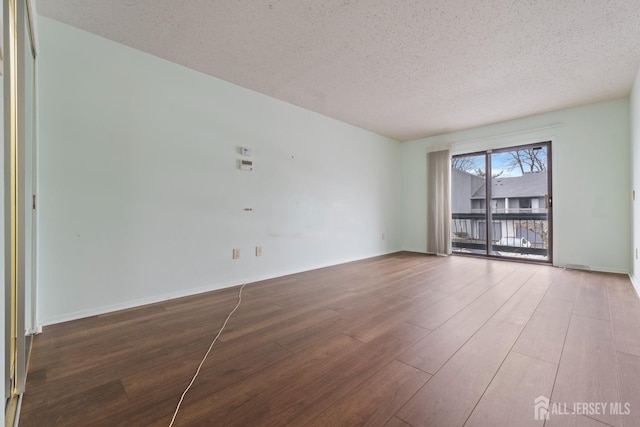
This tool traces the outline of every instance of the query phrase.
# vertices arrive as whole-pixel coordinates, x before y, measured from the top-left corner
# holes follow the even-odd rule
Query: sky
[[[504,152],[492,153],[491,157],[492,167],[492,176],[495,176],[501,172],[500,177],[515,177],[523,175],[519,167],[512,168],[513,157],[508,153],[518,151],[514,150],[509,152]],[[469,169],[481,169],[483,172],[486,168],[485,163],[484,154],[479,155],[469,156],[469,159],[472,159],[475,165],[473,168],[468,168],[469,172],[473,172]],[[546,164],[546,147],[542,147],[542,153],[538,156],[544,159]]]

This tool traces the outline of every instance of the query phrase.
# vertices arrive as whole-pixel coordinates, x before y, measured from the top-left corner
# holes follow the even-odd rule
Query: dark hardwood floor
[[[174,426],[355,426],[640,426],[640,302],[627,276],[573,271],[545,266],[462,257],[432,257],[409,253],[398,253],[246,285],[241,306],[230,320],[182,405]],[[237,300],[237,287],[46,327],[34,340],[19,426],[168,426],[178,401],[210,343]],[[534,399],[544,395],[568,413],[552,413],[548,421],[534,419]],[[612,409],[594,413],[580,403],[629,403],[630,413],[622,416]]]

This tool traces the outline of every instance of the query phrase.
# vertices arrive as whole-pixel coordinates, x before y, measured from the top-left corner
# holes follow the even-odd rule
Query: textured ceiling
[[[289,0],[40,0],[37,5],[39,14],[262,93],[401,141],[458,130],[567,107],[628,96],[640,62],[640,1],[634,0]]]

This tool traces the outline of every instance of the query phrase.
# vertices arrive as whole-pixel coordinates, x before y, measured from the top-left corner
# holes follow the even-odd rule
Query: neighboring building
[[[546,213],[545,202],[545,195],[547,191],[547,172],[535,172],[516,177],[493,178],[492,182],[491,197],[491,211],[498,216],[493,218],[493,240],[497,242],[504,238],[526,238],[534,247],[547,248],[547,221],[533,218],[527,218],[526,214],[535,214]],[[452,223],[453,241],[484,241],[486,237],[486,220],[484,216],[486,204],[486,186],[484,177],[479,176],[460,170],[452,169],[452,190],[451,205],[454,216]],[[504,214],[525,214],[516,216],[512,219]]]
[[[470,213],[474,210],[473,203],[473,195],[481,191],[484,195],[485,179],[476,175],[457,169],[452,169],[451,180],[451,211],[454,213]]]
[[[547,178],[546,173],[534,172],[515,177],[496,178],[492,180],[492,188],[491,195],[493,212],[502,213],[546,212],[544,201],[544,196],[547,192]],[[482,183],[481,187],[471,196],[471,203],[472,211],[484,212],[486,195],[485,187],[483,178],[477,177]]]

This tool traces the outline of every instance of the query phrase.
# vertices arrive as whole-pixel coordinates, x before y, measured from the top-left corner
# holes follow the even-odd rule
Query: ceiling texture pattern
[[[400,141],[405,141],[573,106],[628,96],[640,64],[640,2],[636,0],[198,0],[39,0],[37,6],[39,14],[213,76]]]

